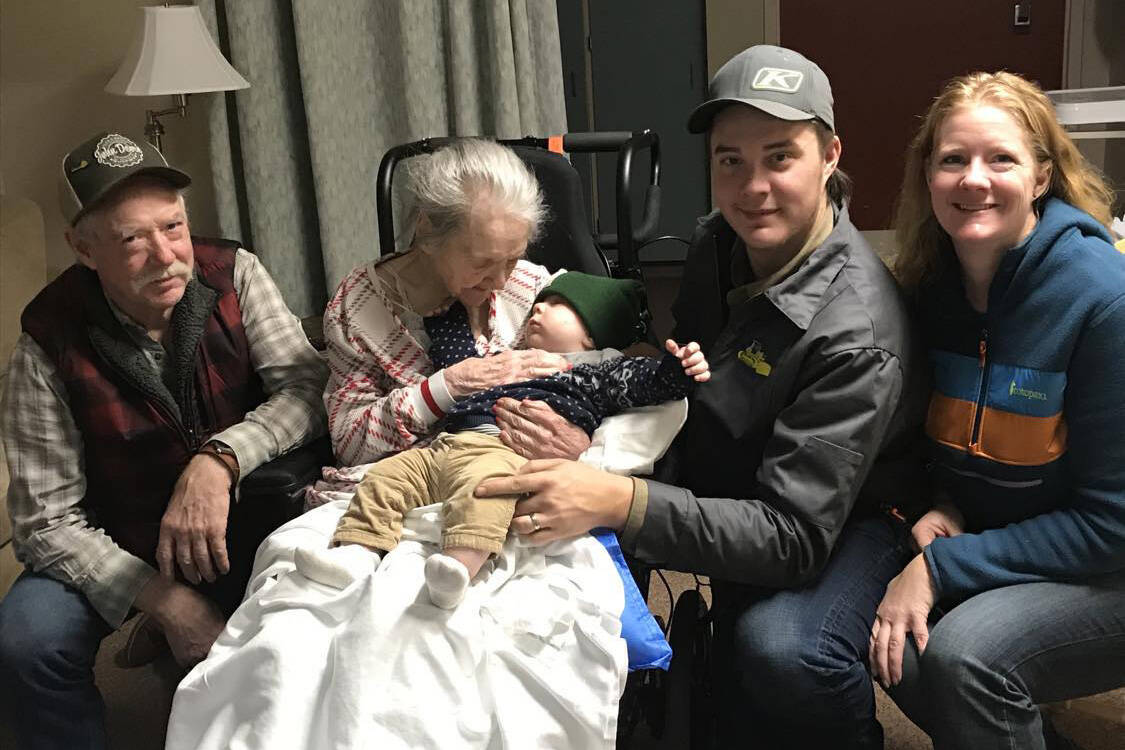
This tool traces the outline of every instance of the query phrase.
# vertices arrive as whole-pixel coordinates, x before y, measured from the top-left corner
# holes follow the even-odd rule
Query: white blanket
[[[406,748],[613,748],[619,700],[628,667],[619,616],[624,605],[622,583],[605,549],[590,536],[535,548],[510,535],[501,554],[474,581],[462,603],[450,613],[431,604],[424,588],[423,565],[440,538],[438,505],[418,509],[407,516],[402,543],[373,571],[341,590],[305,578],[293,563],[296,548],[324,549],[348,503],[340,499],[310,511],[272,533],[259,550],[246,598],[206,658],[185,677],[176,694],[168,730],[167,749]],[[615,472],[639,468],[661,456],[686,417],[686,404],[678,402],[612,417],[587,460]]]

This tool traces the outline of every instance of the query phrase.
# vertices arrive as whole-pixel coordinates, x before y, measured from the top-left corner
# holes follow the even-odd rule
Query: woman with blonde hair
[[[976,73],[952,80],[931,107],[908,153],[897,227],[900,252],[897,272],[916,304],[933,368],[933,390],[925,429],[932,452],[929,479],[933,508],[911,528],[918,553],[888,586],[873,624],[870,651],[871,670],[907,714],[932,736],[936,748],[1047,747],[1053,735],[1037,704],[1105,691],[1125,684],[1125,369],[1125,257],[1114,250],[1107,228],[1112,193],[1058,124],[1049,100],[1038,87],[1014,74]]]

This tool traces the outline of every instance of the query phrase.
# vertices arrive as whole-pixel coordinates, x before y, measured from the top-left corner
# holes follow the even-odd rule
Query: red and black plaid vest
[[[94,272],[76,263],[29,302],[21,317],[22,328],[39,344],[55,367],[66,389],[71,413],[82,437],[87,486],[83,504],[92,521],[124,548],[153,565],[159,525],[177,479],[196,450],[213,434],[239,421],[265,399],[261,382],[253,368],[233,280],[236,243],[194,238],[195,273],[173,313],[167,334],[172,342],[169,383],[164,383],[111,311]]]

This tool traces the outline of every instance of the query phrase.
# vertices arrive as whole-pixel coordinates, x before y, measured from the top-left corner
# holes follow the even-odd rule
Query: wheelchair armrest
[[[326,342],[323,329],[323,315],[307,316],[301,319],[301,325],[306,336],[313,348],[319,352],[324,352],[327,348]]]
[[[325,435],[312,442],[291,450],[260,466],[241,480],[240,488],[240,504],[265,500],[270,504],[279,504],[284,507],[286,519],[291,519],[302,511],[305,489],[319,478],[322,466],[334,464],[334,458],[329,437]]]

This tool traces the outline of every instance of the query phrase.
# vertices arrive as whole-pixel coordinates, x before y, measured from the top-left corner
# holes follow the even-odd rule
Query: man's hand
[[[170,582],[159,576],[154,576],[141,591],[134,603],[137,608],[153,617],[162,629],[176,661],[181,667],[189,668],[206,657],[212,645],[225,626],[224,618],[216,605],[204,596],[181,583]]]
[[[886,688],[901,682],[903,652],[906,642],[906,634],[913,632],[919,655],[924,651],[928,640],[928,616],[934,604],[934,593],[929,571],[923,555],[919,554],[889,584],[876,613],[869,645],[869,662],[873,675]]]
[[[709,364],[701,351],[699,344],[693,341],[681,347],[672,339],[667,339],[664,346],[668,352],[680,360],[686,375],[700,383],[708,381],[710,377]]]
[[[555,459],[529,461],[513,476],[485,480],[475,490],[475,497],[528,495],[518,501],[510,528],[536,544],[545,544],[554,540],[576,537],[598,527],[607,527],[618,530],[625,527],[633,495],[633,484],[631,478],[611,474],[580,463]]]
[[[170,582],[175,579],[175,566],[179,566],[185,578],[193,584],[198,584],[202,578],[210,582],[230,571],[225,538],[230,498],[230,475],[219,462],[210,456],[198,455],[191,460],[178,479],[168,506],[161,521],[156,557],[161,574]]]
[[[536,349],[506,351],[487,357],[471,357],[443,369],[446,386],[453,398],[461,398],[496,386],[544,377],[570,368],[570,362],[561,355]]]
[[[526,399],[521,401],[510,398],[502,398],[497,401],[492,410],[499,428],[501,441],[516,453],[528,459],[547,459],[552,458],[577,459],[590,445],[590,438],[583,429],[571,423],[559,415],[545,402]]]
[[[958,509],[949,504],[941,503],[921,517],[913,526],[911,532],[916,551],[920,552],[924,549],[938,536],[947,537],[954,537],[964,532],[964,518]]]

